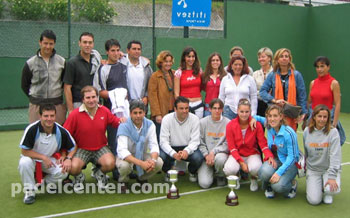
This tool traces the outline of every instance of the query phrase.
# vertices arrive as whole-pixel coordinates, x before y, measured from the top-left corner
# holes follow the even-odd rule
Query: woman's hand
[[[278,174],[274,173],[270,179],[270,183],[275,184],[273,183],[277,183],[280,179],[280,176]]]
[[[240,164],[242,171],[246,172],[244,173],[249,173],[249,169],[247,164],[244,162],[240,162]]]
[[[161,114],[160,116],[159,114],[158,117],[157,115],[155,119],[157,123],[161,124],[162,118]]]
[[[272,157],[271,157],[267,160],[270,165],[273,165],[271,166],[275,169],[277,169],[277,164],[274,158]]]
[[[330,191],[333,192],[337,191],[338,187],[338,186],[335,179],[328,179],[328,180],[325,185],[325,188],[328,184],[330,187]]]

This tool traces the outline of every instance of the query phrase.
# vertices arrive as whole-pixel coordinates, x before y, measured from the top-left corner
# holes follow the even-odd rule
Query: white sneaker
[[[251,179],[250,182],[251,180],[250,189],[253,193],[254,192],[258,190],[258,181],[255,179]]]
[[[84,188],[85,175],[82,173],[78,174],[80,175],[75,176],[74,187],[73,186],[74,191],[78,192],[79,191],[83,190]]]
[[[23,201],[25,204],[33,204],[35,201],[35,191],[33,190],[27,190],[29,191],[25,191],[25,195]]]
[[[91,171],[92,169],[91,173],[91,177],[96,179],[95,174],[95,169],[97,168],[93,167],[92,167]],[[106,173],[105,175],[107,180],[111,179],[110,178]]]
[[[189,173],[189,181],[192,182],[197,182],[197,176],[198,175],[194,174]]]
[[[105,189],[108,183],[108,180],[105,174],[99,169],[96,169],[95,167],[94,173],[94,177],[97,181],[97,186],[102,189]]]
[[[288,198],[295,198],[297,189],[297,184],[298,186],[297,180],[293,180],[294,184],[292,184],[292,187],[287,197]]]
[[[265,194],[266,198],[270,198],[270,199],[274,198],[275,194],[275,193],[271,187],[272,186],[268,185],[265,191]]]
[[[324,195],[323,198],[323,202],[326,204],[332,204],[333,202],[333,196],[331,195]]]

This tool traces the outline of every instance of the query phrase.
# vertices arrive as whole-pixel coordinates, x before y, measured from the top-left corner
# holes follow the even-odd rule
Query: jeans
[[[110,149],[114,156],[117,156],[117,150],[116,152],[117,147],[116,136],[117,132],[117,128],[113,128],[112,126],[108,125],[107,128],[107,133],[108,145]],[[113,178],[117,180],[119,176],[119,173],[117,168],[114,168],[112,172],[113,172]]]
[[[294,179],[297,173],[297,168],[294,164],[292,166],[288,168],[286,172],[282,175],[277,183],[271,184],[271,188],[277,193],[281,193],[285,196],[289,196],[288,195],[292,187],[292,182]],[[266,187],[269,183],[269,181],[272,176],[282,164],[278,159],[274,159],[277,163],[277,169],[275,169],[266,161],[264,162],[259,171],[259,177],[262,181],[263,187],[263,189],[266,189]]]
[[[197,149],[190,155],[187,156],[189,157],[185,160],[182,160],[188,162],[189,162],[188,169],[188,171],[192,174],[196,174],[197,171],[201,165],[204,158],[201,152]],[[174,165],[175,159],[167,154],[161,149],[160,150],[160,156],[164,163],[162,168],[163,172],[167,173],[172,167]],[[177,147],[173,147],[173,149],[177,152],[184,149],[187,146],[181,146]]]
[[[228,105],[225,105],[223,111],[223,116],[224,116],[231,120],[237,117],[237,114],[232,111]]]

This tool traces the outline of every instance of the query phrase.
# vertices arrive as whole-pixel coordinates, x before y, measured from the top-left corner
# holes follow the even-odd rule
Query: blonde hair
[[[279,70],[280,68],[278,61],[278,60],[280,57],[284,52],[288,52],[290,59],[289,57],[290,61],[289,64],[288,69],[293,69],[294,71],[295,67],[295,66],[292,61],[293,61],[292,55],[290,50],[286,48],[282,48],[278,50],[277,50],[274,56],[273,61],[273,71],[276,72],[277,72],[278,68]]]
[[[267,55],[270,59],[270,64],[272,64],[273,57],[273,53],[271,49],[267,47],[262,47],[264,48],[259,49],[257,55],[259,59],[259,56],[263,53]]]

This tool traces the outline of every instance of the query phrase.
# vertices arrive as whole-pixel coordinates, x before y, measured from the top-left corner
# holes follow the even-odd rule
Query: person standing
[[[63,101],[63,76],[65,72],[65,59],[61,56],[57,54],[54,48],[56,43],[56,34],[51,30],[44,30],[40,36],[39,43],[40,49],[38,50],[36,55],[27,60],[23,68],[22,73],[21,85],[23,92],[29,97],[29,108],[28,112],[29,118],[29,123],[32,123],[40,119],[39,110],[40,104],[47,103],[51,103],[55,105],[56,109],[56,121],[62,125],[66,118],[66,107]]]
[[[94,75],[100,67],[101,61],[101,56],[98,51],[94,50],[94,37],[92,33],[87,32],[83,32],[80,36],[79,40],[79,44],[80,50],[78,54],[70,59],[67,63],[66,72],[63,79],[64,85],[64,91],[68,112],[68,114],[72,112],[74,108],[78,108],[82,104],[81,99],[80,92],[82,88],[88,85],[93,85],[93,81]]]

